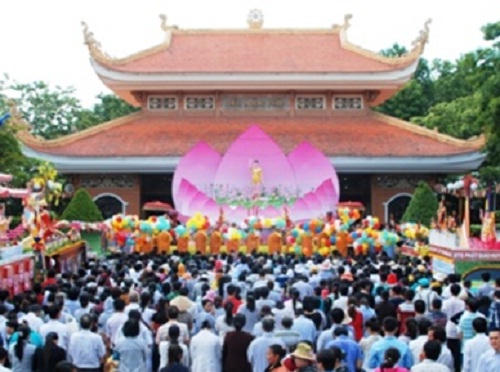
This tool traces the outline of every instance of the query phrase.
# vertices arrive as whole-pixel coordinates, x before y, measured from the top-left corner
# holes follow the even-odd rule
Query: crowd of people
[[[397,372],[411,371],[420,372],[500,372],[500,277],[494,282],[487,271],[482,275],[483,283],[475,288],[455,274],[446,276],[432,275],[429,259],[402,257],[392,259],[384,255],[344,257],[334,253],[330,256],[314,256],[251,254],[190,255],[174,253],[170,255],[117,254],[88,261],[76,273],[49,271],[44,282],[35,285],[31,291],[13,296],[3,289],[0,293],[0,371],[71,372],[75,371],[166,372],[351,372],[364,371]]]

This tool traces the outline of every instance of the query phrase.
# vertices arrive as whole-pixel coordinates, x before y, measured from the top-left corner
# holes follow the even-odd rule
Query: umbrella
[[[158,201],[154,201],[152,202],[148,202],[143,205],[143,210],[145,211],[158,212],[163,212],[171,214],[173,214],[177,213],[169,203],[166,203]]]

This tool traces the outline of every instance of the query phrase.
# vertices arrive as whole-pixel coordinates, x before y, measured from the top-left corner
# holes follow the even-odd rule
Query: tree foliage
[[[62,219],[72,221],[95,222],[102,221],[103,217],[101,212],[97,206],[92,199],[88,192],[84,189],[78,189],[64,211],[62,215]]]
[[[98,94],[96,104],[90,109],[83,108],[81,102],[76,96],[76,90],[72,87],[65,88],[58,86],[53,87],[42,81],[37,81],[29,83],[20,83],[12,80],[7,76],[0,80],[0,101],[5,101],[7,95],[14,99],[25,120],[31,125],[33,134],[45,139],[53,139],[79,131],[116,118],[127,115],[138,110],[113,94]]]
[[[500,175],[500,171],[491,168],[500,165],[500,22],[485,25],[482,29],[484,39],[491,42],[490,46],[467,52],[455,61],[435,60],[430,64],[425,59],[421,59],[413,79],[399,92],[393,97],[382,104],[377,110],[395,116],[458,138],[466,139],[483,133],[487,134],[487,149],[488,155],[485,165],[484,175],[489,179],[496,174]],[[399,56],[406,53],[405,49],[396,44],[391,48],[381,53],[388,56]]]
[[[438,201],[430,186],[426,182],[420,181],[403,216],[403,221],[408,222],[421,223],[429,227],[432,219],[436,214],[438,206]]]

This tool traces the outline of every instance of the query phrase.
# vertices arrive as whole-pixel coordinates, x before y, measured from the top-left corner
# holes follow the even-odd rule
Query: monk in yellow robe
[[[164,253],[169,254],[170,252],[171,236],[168,231],[163,231],[158,234],[157,241],[158,254],[162,254]]]
[[[214,230],[210,236],[209,241],[210,254],[215,255],[219,254],[221,246],[222,246],[222,239],[221,235],[219,231],[215,230],[215,232]]]
[[[205,231],[198,231],[195,235],[194,239],[195,241],[195,245],[196,251],[198,251],[202,253],[202,254],[206,254],[207,248],[207,239],[208,241]]]
[[[282,247],[282,240],[280,232],[274,231],[269,236],[267,241],[269,254],[280,253],[281,253]]]

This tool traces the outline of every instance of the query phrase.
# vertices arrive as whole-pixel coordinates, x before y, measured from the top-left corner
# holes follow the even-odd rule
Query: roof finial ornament
[[[420,31],[419,35],[412,43],[413,48],[414,50],[418,50],[420,52],[424,50],[425,45],[429,40],[430,24],[432,23],[432,19],[428,19],[424,24],[424,28]]]
[[[161,21],[161,25],[160,23],[161,28],[165,33],[165,44],[170,45],[172,37],[172,30],[176,29],[177,27],[172,25],[168,25],[167,19],[168,19],[166,15],[164,14],[160,14],[159,17]]]
[[[84,44],[86,44],[92,57],[97,60],[108,61],[113,59],[111,57],[101,50],[101,44],[95,38],[93,32],[91,32],[86,22],[82,21],[81,24],[83,28],[84,40]]]
[[[352,14],[347,14],[344,16],[344,20],[343,24],[339,25],[340,24],[333,24],[333,26],[332,27],[335,32],[344,31],[344,32],[348,30],[349,29],[351,25],[350,21],[352,18],[353,17]]]
[[[264,20],[264,16],[262,11],[259,9],[251,9],[247,17],[247,22],[249,26],[250,29],[257,30],[262,29]]]
[[[13,129],[16,130],[21,130],[23,129],[30,130],[31,128],[30,124],[25,120],[24,119],[16,103],[13,99],[8,99],[7,104],[9,108],[10,120],[10,125],[11,123]]]

